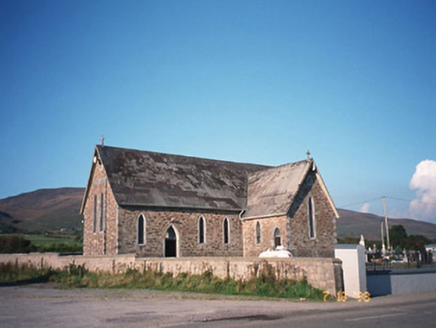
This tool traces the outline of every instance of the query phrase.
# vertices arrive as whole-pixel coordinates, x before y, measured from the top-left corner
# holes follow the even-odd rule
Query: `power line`
[[[414,201],[418,203],[427,205],[436,206],[436,203],[428,202],[424,202],[416,199],[410,200],[398,198],[394,197],[386,196],[386,199],[388,199],[405,202],[411,203],[410,202]],[[341,208],[345,208],[350,207],[356,205],[360,205],[365,203],[369,203],[374,201],[379,200],[383,198],[383,197],[384,196],[380,197],[363,201],[352,203],[342,206],[338,206]]]
[[[343,206],[339,206],[340,208],[344,208],[356,205],[358,205],[371,202],[382,199],[382,197],[377,197],[379,198],[376,198],[368,200],[358,202],[349,204]]]
[[[416,201],[417,203],[429,205],[436,206],[436,203],[427,202],[423,202],[416,199],[410,200],[403,199],[394,197],[390,197],[386,196],[387,199],[397,200],[398,201],[409,202],[409,203],[413,201]]]

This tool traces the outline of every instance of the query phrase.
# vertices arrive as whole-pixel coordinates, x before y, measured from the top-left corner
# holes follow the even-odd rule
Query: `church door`
[[[167,230],[165,234],[165,257],[177,257],[177,237],[174,229],[171,225]]]
[[[274,232],[274,247],[276,248],[277,246],[281,246],[282,244],[281,238],[281,234],[280,229],[276,228]]]

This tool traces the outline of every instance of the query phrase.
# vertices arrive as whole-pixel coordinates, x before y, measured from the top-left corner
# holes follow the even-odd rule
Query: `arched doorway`
[[[164,251],[165,257],[177,257],[177,236],[175,231],[173,227],[171,225],[167,230],[165,234],[165,249]]]
[[[276,228],[274,232],[274,247],[277,248],[275,247],[280,246],[282,245],[281,234],[280,229],[278,228]]]

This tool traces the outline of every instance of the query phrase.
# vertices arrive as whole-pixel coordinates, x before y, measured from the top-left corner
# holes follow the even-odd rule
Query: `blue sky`
[[[84,187],[87,181],[94,146],[103,134],[107,145],[242,162],[276,165],[304,159],[309,148],[337,206],[355,210],[382,213],[382,201],[364,202],[386,194],[390,216],[408,216],[436,222],[436,194],[428,181],[433,181],[436,141],[435,125],[436,107],[436,3],[432,1],[188,1],[40,1],[2,0],[0,7],[0,198],[38,189],[69,186]],[[409,186],[419,163],[428,159],[430,164],[422,167],[421,184]],[[409,200],[426,201],[427,211],[411,211]]]

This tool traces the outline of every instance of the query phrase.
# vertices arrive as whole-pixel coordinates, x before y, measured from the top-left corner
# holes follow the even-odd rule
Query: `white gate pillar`
[[[363,293],[367,291],[365,251],[364,247],[359,244],[340,244],[335,246],[335,257],[340,259],[342,262],[344,285],[344,290],[347,296],[353,298],[359,298],[361,293]]]

